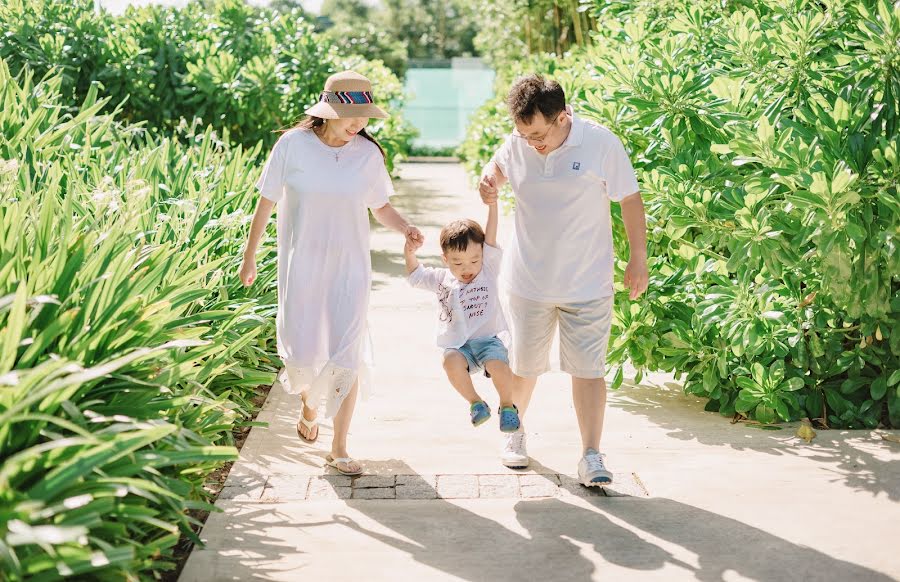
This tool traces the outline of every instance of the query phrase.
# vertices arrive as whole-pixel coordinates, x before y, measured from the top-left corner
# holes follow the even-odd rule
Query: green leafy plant
[[[737,375],[740,371],[735,370],[735,380],[737,385],[741,389],[735,402],[736,411],[749,416],[751,412],[760,421],[766,423],[775,422],[777,418],[788,420],[795,416],[800,407],[798,400],[792,393],[804,387],[803,378],[796,376],[785,379],[785,369],[783,360],[777,360],[767,369],[757,361],[751,367],[750,376]]]
[[[271,252],[261,257],[258,282],[247,290],[235,277],[255,195],[251,169],[258,161],[260,149],[229,148],[212,130],[185,124],[180,139],[157,139],[102,112],[108,105],[93,87],[75,112],[61,98],[62,74],[36,82],[27,69],[16,79],[0,59],[0,289],[0,565],[5,580],[59,579],[76,575],[93,579],[138,579],[172,568],[172,549],[182,534],[198,542],[193,530],[199,523],[188,510],[212,510],[203,484],[208,474],[224,461],[236,459],[231,430],[246,424],[257,385],[272,382],[280,363],[274,354],[275,262]]]
[[[133,122],[146,122],[146,126],[164,135],[172,135],[180,124],[198,119],[203,126],[210,125],[231,142],[253,148],[260,141],[268,148],[277,140],[278,132],[300,121],[306,108],[317,101],[326,77],[351,65],[371,76],[379,101],[395,114],[391,121],[375,125],[374,134],[385,144],[390,168],[407,153],[413,130],[399,117],[404,98],[401,82],[379,61],[368,61],[316,32],[299,10],[277,11],[252,6],[240,0],[196,1],[183,8],[153,6],[130,8],[120,17],[95,12],[93,0],[62,3],[51,0],[11,0],[0,5],[0,23],[6,32],[0,38],[0,55],[16,74],[26,66],[40,76],[57,69],[62,75],[61,94],[70,108],[76,109],[96,81],[101,83],[101,95],[109,97],[104,112],[117,108],[122,119]]]
[[[780,2],[761,0],[730,3],[679,0],[671,2],[596,1],[590,7],[597,22],[592,45],[549,66],[534,58],[532,69],[560,79],[580,114],[610,127],[630,148],[648,213],[651,283],[647,294],[636,304],[619,294],[608,361],[635,365],[639,382],[645,370],[670,370],[684,379],[685,391],[710,399],[706,409],[770,422],[808,417],[839,427],[900,426],[900,332],[900,280],[898,168],[898,99],[900,95],[900,7],[885,1]],[[510,127],[497,102],[485,106],[462,149],[470,168],[479,171]],[[769,370],[777,361],[788,378],[801,378],[804,386],[765,383],[752,373],[757,364]],[[616,220],[616,256],[628,257],[627,240]],[[616,369],[614,386],[624,381],[622,368]],[[504,76],[497,91],[504,94],[510,77]],[[620,282],[625,263],[615,265]]]

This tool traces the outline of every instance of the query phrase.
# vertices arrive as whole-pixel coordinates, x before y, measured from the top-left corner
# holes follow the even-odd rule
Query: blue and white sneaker
[[[490,410],[487,404],[483,401],[474,402],[470,407],[470,417],[472,425],[476,427],[486,422],[491,416]]]
[[[612,484],[613,480],[613,474],[607,468],[605,464],[605,456],[592,448],[589,447],[580,461],[578,467],[578,474],[579,480],[584,486],[589,487],[603,486]]]

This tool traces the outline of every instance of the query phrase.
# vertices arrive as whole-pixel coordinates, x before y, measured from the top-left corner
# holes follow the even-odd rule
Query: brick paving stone
[[[520,490],[522,498],[555,497],[560,494],[559,487],[560,481],[558,475],[552,474],[546,475],[520,475],[519,480]]]
[[[392,487],[378,487],[376,488],[356,488],[352,490],[352,499],[394,499],[396,495],[395,489]]]
[[[351,486],[355,489],[395,487],[395,475],[364,475],[354,478]]]
[[[478,479],[476,475],[439,475],[437,479],[437,486],[438,496],[445,499],[466,499],[478,497]]]
[[[518,475],[481,475],[478,477],[479,485],[479,497],[484,498],[519,498]]]
[[[268,480],[262,495],[261,500],[266,501],[288,501],[305,500],[308,494],[310,481],[310,476],[273,475]]]
[[[240,501],[259,501],[263,493],[263,487],[245,488],[247,487],[235,487],[227,486],[222,488],[221,492],[219,494],[218,499]]]
[[[344,476],[327,475],[314,477],[310,480],[308,498],[310,500],[339,499],[349,499],[351,496],[351,481],[350,477]]]
[[[398,475],[396,479],[396,499],[433,499],[437,498],[436,476],[432,475]]]

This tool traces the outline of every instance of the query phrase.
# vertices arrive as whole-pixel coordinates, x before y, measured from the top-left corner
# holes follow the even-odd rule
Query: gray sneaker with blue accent
[[[579,481],[586,487],[592,487],[610,485],[613,481],[613,475],[606,466],[605,459],[605,455],[599,453],[596,449],[588,448],[579,463],[578,468]]]

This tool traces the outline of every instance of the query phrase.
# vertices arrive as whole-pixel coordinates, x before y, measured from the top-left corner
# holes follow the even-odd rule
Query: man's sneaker
[[[473,426],[477,427],[484,423],[489,419],[491,414],[488,405],[483,401],[479,401],[470,405],[470,419]]]
[[[504,466],[515,469],[523,469],[527,467],[529,463],[529,459],[526,448],[526,434],[521,428],[516,432],[506,434],[506,442],[501,457],[501,461]]]
[[[513,405],[511,406],[504,406],[499,409],[500,427],[501,432],[508,433],[512,433],[518,431],[520,427],[520,420],[517,407]]]
[[[610,485],[613,481],[613,475],[607,468],[605,464],[605,455],[603,455],[593,448],[589,448],[579,463],[578,468],[578,474],[580,482],[587,487]]]

